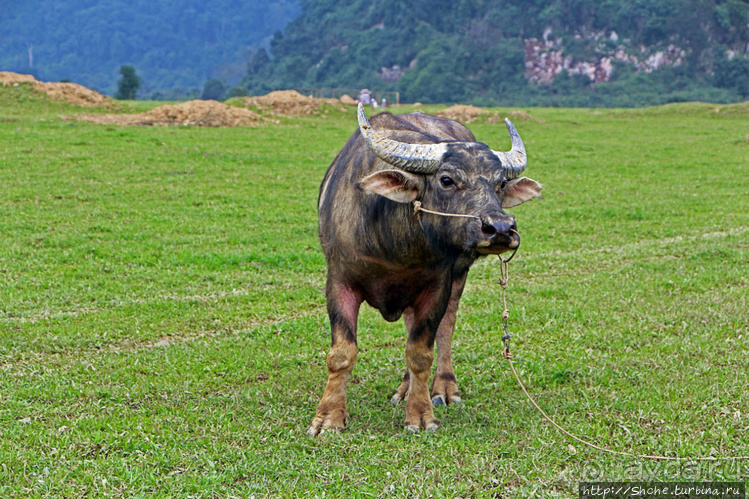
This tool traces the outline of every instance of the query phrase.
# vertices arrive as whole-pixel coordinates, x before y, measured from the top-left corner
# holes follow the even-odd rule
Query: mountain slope
[[[120,65],[133,64],[143,80],[143,94],[158,89],[201,87],[207,78],[239,79],[246,68],[248,47],[264,43],[298,13],[298,0],[215,0],[207,3],[197,0],[169,0],[161,2],[145,0],[27,0],[23,2],[3,2],[0,14],[0,69],[19,72],[29,72],[44,80],[68,79],[110,94],[115,90]]]
[[[744,79],[749,80],[747,15],[749,0],[354,0],[344,4],[331,0],[303,0],[301,14],[271,41],[270,54],[257,53],[242,84],[252,93],[261,93],[274,88],[313,87],[366,87],[400,91],[405,101],[499,104],[519,101],[548,105],[562,104],[600,105],[616,97],[619,105],[690,99],[739,100],[749,97]]]

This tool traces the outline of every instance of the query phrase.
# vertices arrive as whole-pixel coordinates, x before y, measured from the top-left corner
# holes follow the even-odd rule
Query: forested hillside
[[[141,94],[146,96],[160,90],[158,95],[178,97],[187,90],[202,88],[207,78],[237,81],[246,70],[246,63],[253,46],[259,46],[299,13],[298,0],[214,0],[207,2],[200,0],[26,0],[0,2],[0,70],[30,73],[44,80],[68,79],[109,94],[115,91],[120,65],[133,64],[142,80]]]
[[[272,39],[269,53],[261,51],[253,55],[242,86],[252,93],[262,93],[275,88],[314,87],[363,87],[401,91],[402,100],[440,103],[471,102],[479,104],[600,105],[634,106],[684,100],[740,101],[749,98],[748,21],[749,0],[351,0],[345,3],[332,0],[304,0],[300,16]]]
[[[204,86],[215,96],[246,93],[262,94],[272,90],[306,87],[367,88],[400,92],[403,102],[599,106],[636,106],[688,100],[723,102],[749,100],[749,0],[348,0],[216,0],[208,3],[195,0],[30,0],[1,3],[0,12],[0,70],[30,73],[44,80],[68,79],[111,95],[115,91],[121,65],[133,65],[142,81],[140,98],[179,99],[199,96]]]

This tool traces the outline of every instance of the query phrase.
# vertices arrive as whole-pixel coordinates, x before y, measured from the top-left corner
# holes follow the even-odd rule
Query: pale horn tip
[[[361,128],[367,129],[371,128],[371,127],[367,119],[363,104],[358,102],[357,113],[358,123]]]
[[[503,168],[507,171],[507,178],[515,178],[520,175],[525,168],[527,163],[526,151],[522,140],[519,134],[509,118],[505,118],[505,123],[511,139],[511,150],[506,152],[493,151],[500,160]]]

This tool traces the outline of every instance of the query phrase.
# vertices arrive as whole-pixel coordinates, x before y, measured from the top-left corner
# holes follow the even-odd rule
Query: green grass
[[[604,454],[571,441],[542,419],[524,397],[501,355],[501,300],[496,259],[481,261],[472,271],[460,311],[453,354],[464,405],[436,410],[443,426],[434,434],[409,435],[402,430],[403,409],[388,402],[404,371],[404,330],[365,308],[359,325],[360,354],[349,391],[350,427],[343,433],[312,439],[305,434],[324,386],[329,335],[323,293],[326,266],[316,236],[316,192],[324,171],[356,127],[354,110],[251,128],[215,129],[105,126],[59,119],[84,110],[42,99],[24,88],[0,88],[0,458],[0,497],[576,497],[580,480],[744,480],[749,478],[749,462],[661,463]],[[514,209],[525,242],[510,268],[509,299],[514,356],[522,379],[545,410],[571,432],[616,450],[683,457],[749,455],[749,147],[747,106],[684,104],[637,110],[527,109],[545,122],[517,121],[529,153],[528,175],[544,184],[544,198]],[[503,126],[476,122],[470,125],[479,139],[499,150],[510,146]]]

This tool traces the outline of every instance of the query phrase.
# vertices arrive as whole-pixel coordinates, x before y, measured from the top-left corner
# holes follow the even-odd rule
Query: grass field
[[[483,260],[473,268],[459,314],[453,357],[464,404],[435,410],[442,426],[436,433],[407,434],[402,427],[403,409],[388,402],[403,373],[405,337],[402,323],[390,324],[364,307],[359,328],[360,353],[349,391],[350,426],[343,433],[310,438],[305,434],[324,386],[329,335],[324,299],[325,262],[316,237],[316,192],[324,171],[356,127],[354,110],[249,128],[144,128],[97,125],[59,119],[84,110],[42,99],[23,87],[0,89],[0,494],[1,498],[72,497],[577,497],[578,482],[586,480],[749,481],[749,461],[652,461],[601,453],[562,436],[527,402],[501,355],[501,299],[496,258]],[[509,305],[514,357],[521,377],[541,406],[569,431],[616,450],[681,457],[749,456],[749,107],[682,104],[637,110],[529,109],[535,120],[515,121],[530,154],[527,175],[544,184],[543,198],[514,209],[524,244],[510,267]],[[475,122],[469,127],[496,150],[510,148],[503,125]]]

